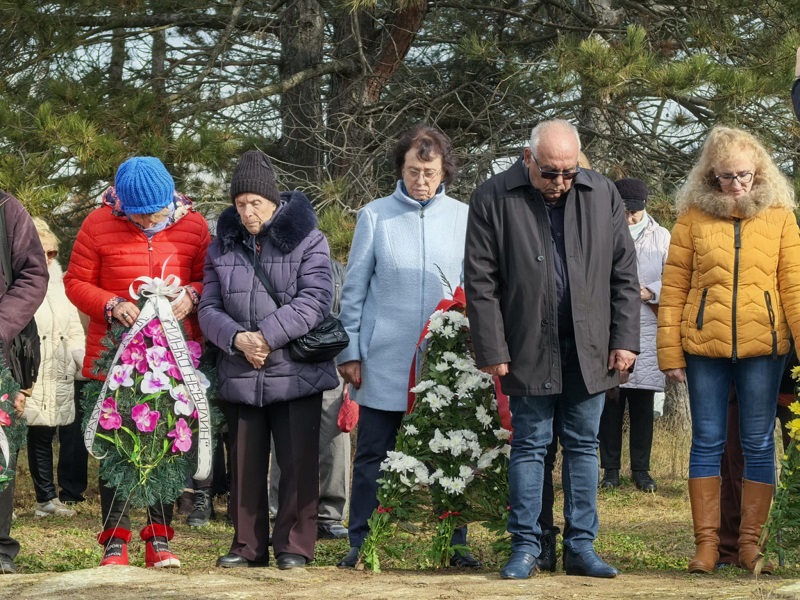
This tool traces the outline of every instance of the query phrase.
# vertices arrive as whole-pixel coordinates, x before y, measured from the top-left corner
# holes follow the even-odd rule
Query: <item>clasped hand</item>
[[[235,336],[234,343],[234,347],[244,353],[246,359],[254,368],[258,369],[263,366],[271,350],[261,332],[240,332]]]

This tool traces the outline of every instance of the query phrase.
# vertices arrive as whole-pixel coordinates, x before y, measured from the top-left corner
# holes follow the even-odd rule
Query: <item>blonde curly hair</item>
[[[678,191],[676,197],[676,206],[679,214],[685,214],[690,207],[711,196],[724,196],[715,179],[714,166],[743,153],[752,155],[755,173],[752,186],[749,194],[766,200],[768,207],[782,207],[790,211],[796,208],[793,185],[774,163],[768,151],[756,137],[742,129],[720,126],[716,126],[710,132],[704,143],[697,162],[690,172],[685,183]]]

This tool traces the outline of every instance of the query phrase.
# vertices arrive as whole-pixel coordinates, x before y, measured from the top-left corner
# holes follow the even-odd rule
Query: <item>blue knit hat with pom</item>
[[[157,212],[172,203],[175,188],[173,179],[161,161],[154,157],[135,157],[126,161],[118,168],[115,179],[115,189],[123,211],[128,214],[148,214]]]

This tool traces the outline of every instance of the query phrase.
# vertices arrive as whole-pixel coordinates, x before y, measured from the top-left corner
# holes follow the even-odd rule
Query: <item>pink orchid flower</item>
[[[182,452],[186,452],[192,447],[192,432],[186,421],[182,418],[179,418],[176,423],[175,429],[167,433],[167,437],[173,438],[172,453]]]
[[[134,345],[146,347],[146,343],[143,335],[141,331],[136,334],[136,335],[131,337],[130,332],[123,333],[122,340],[124,342],[130,339],[129,345]]]
[[[191,357],[192,362],[194,369],[198,368],[202,354],[202,348],[200,344],[196,342],[192,341],[187,341],[186,345]]]
[[[191,416],[195,407],[194,403],[185,385],[181,384],[176,386],[170,390],[171,397],[175,400],[174,411],[176,415],[180,415]]]
[[[103,402],[101,409],[101,414],[99,420],[99,424],[102,428],[108,430],[117,429],[121,428],[122,420],[120,415],[117,411],[116,401],[111,397],[107,397]]]
[[[108,378],[108,388],[113,391],[117,390],[120,386],[125,387],[131,387],[134,385],[134,381],[131,376],[134,368],[134,364],[121,364],[113,366]]]
[[[167,339],[162,326],[159,320],[153,319],[143,328],[143,332],[152,339],[154,345],[157,346],[166,348],[168,345]]]
[[[3,402],[8,401],[8,397],[9,397],[8,393],[5,394],[4,393],[2,397],[0,397],[0,402]]]
[[[169,367],[170,363],[167,356],[168,351],[166,348],[159,346],[154,346],[146,350],[147,363],[152,371],[165,372]]]
[[[149,405],[146,403],[135,405],[131,411],[131,415],[139,431],[148,433],[154,431],[160,416],[160,411],[151,411]]]
[[[148,371],[145,375],[141,383],[141,393],[148,394],[156,393],[160,391],[167,391],[172,388],[169,377],[165,373],[158,371],[152,372]]]
[[[0,425],[6,426],[10,426],[11,424],[11,419],[8,413],[1,409],[0,410]]]
[[[137,344],[132,344],[127,347],[119,359],[122,365],[133,365],[140,374],[146,373],[147,368],[146,346],[142,343],[141,345]]]

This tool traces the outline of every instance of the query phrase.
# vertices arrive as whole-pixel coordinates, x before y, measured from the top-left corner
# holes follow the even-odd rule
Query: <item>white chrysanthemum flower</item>
[[[501,427],[500,429],[494,431],[495,436],[500,440],[508,440],[511,438],[512,432],[506,429]]]
[[[484,406],[480,405],[476,407],[476,418],[483,427],[483,429],[487,429],[491,427],[493,419]]]
[[[445,361],[451,363],[455,363],[460,358],[455,353],[448,351],[443,353],[441,358]]]
[[[447,387],[443,385],[437,385],[434,389],[435,393],[439,396],[449,401],[453,399],[455,394],[452,390]]]
[[[437,384],[432,380],[426,380],[419,383],[414,387],[409,390],[413,393],[418,394],[426,391],[432,388]]]
[[[418,434],[419,432],[418,428],[412,424],[408,424],[404,426],[404,429],[407,435],[412,436]]]
[[[431,316],[429,321],[428,328],[431,333],[436,333],[443,327],[445,323],[445,319],[443,311],[437,309]]]
[[[429,479],[429,483],[432,484],[436,482],[438,480],[444,475],[443,470],[441,468],[434,470],[434,472],[430,474]]]
[[[465,484],[469,484],[474,478],[474,472],[472,468],[462,464],[459,468],[459,477],[465,481]]]
[[[511,449],[511,448],[510,444],[506,444],[500,448],[500,453],[507,457],[510,457]]]
[[[446,362],[440,362],[433,366],[434,370],[440,373],[443,373],[447,371],[451,368],[450,364]]]
[[[471,372],[475,370],[474,364],[471,360],[464,358],[458,358],[453,361],[453,367],[459,371],[466,372]]]
[[[434,433],[434,437],[429,441],[429,447],[432,452],[436,454],[442,454],[445,450],[445,444],[446,440],[439,429],[437,428]]]
[[[455,337],[457,333],[457,329],[451,325],[446,325],[440,329],[439,334],[443,337],[447,339],[451,339]]]
[[[418,483],[426,485],[430,483],[430,477],[428,469],[423,463],[420,463],[414,467],[414,474],[416,478]]]
[[[466,482],[462,479],[458,477],[442,477],[437,480],[439,484],[445,492],[450,494],[459,495],[463,493],[466,487]]]
[[[477,469],[487,469],[500,454],[500,448],[491,448],[481,455],[477,463]]]

